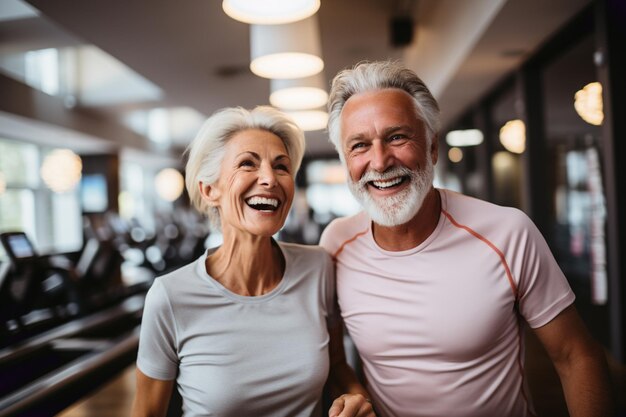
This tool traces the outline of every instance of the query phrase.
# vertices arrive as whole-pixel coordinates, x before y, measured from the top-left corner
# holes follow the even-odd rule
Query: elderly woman
[[[164,416],[175,383],[182,396],[184,416],[321,416],[321,393],[326,380],[341,395],[331,406],[330,416],[374,416],[364,390],[346,363],[341,340],[333,336],[339,320],[333,320],[334,293],[332,261],[321,248],[276,242],[272,237],[283,226],[294,196],[294,179],[304,152],[304,135],[285,115],[269,107],[258,107],[251,111],[238,108],[223,109],[207,120],[188,150],[189,156],[186,168],[186,186],[193,205],[208,216],[213,227],[221,228],[224,243],[189,265],[156,279],[146,298],[137,361],[137,391],[132,416]]]

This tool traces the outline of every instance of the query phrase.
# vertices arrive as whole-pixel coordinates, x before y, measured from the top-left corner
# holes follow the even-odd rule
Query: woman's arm
[[[328,381],[328,387],[332,396],[337,398],[333,403],[329,411],[329,417],[374,417],[375,415],[372,405],[369,399],[369,394],[359,381],[353,369],[348,365],[346,360],[343,342],[343,323],[339,320],[335,320],[328,328],[330,339],[329,345],[330,363],[330,371]]]
[[[175,380],[160,380],[151,378],[147,376],[138,369],[136,371],[136,388],[137,386],[131,417],[165,417],[174,385]]]

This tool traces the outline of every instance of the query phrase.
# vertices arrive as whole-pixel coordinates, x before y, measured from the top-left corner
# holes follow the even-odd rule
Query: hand
[[[329,417],[376,417],[371,403],[367,398],[360,394],[343,394],[334,401],[329,411]]]

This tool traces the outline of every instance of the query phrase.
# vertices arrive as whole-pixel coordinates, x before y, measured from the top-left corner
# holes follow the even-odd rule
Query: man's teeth
[[[378,180],[372,181],[372,184],[378,188],[385,189],[383,188],[388,188],[398,184],[398,183],[402,182],[403,178],[401,177],[397,177],[389,180]]]
[[[246,201],[248,205],[256,209],[264,211],[273,210],[277,208],[279,204],[279,200],[272,198],[268,198],[255,196],[250,198]]]

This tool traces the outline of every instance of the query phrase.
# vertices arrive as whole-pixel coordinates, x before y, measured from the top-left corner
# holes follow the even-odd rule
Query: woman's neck
[[[284,272],[285,263],[280,249],[273,243],[271,238],[251,235],[240,231],[227,230],[223,230],[224,243],[212,254],[206,258],[206,270],[212,277],[233,293],[245,296],[259,296],[267,293],[276,287],[281,280]]]

